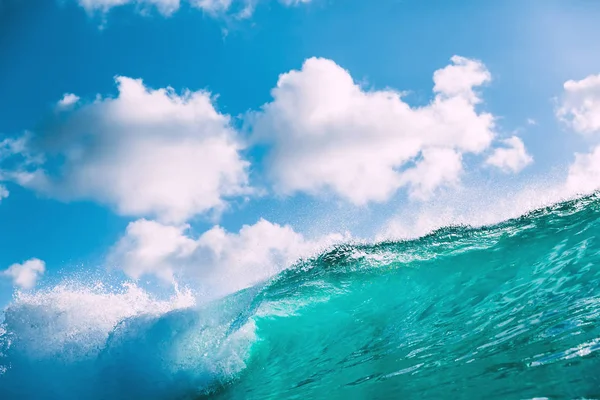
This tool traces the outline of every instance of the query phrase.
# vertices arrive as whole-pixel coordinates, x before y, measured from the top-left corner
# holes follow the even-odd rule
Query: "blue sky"
[[[297,258],[335,241],[410,236],[447,223],[488,223],[565,196],[594,189],[600,181],[600,152],[594,152],[600,127],[600,53],[600,3],[592,1],[514,0],[499,2],[428,0],[316,0],[300,2],[256,1],[242,19],[239,14],[249,3],[206,2],[74,0],[52,1],[0,0],[0,140],[7,148],[0,152],[0,186],[10,193],[0,201],[0,270],[7,269],[0,284],[0,305],[9,301],[13,291],[47,287],[77,272],[103,273],[108,266],[129,279],[150,280],[162,288],[184,282],[208,295],[221,295],[270,276]],[[31,271],[22,264],[34,258],[44,262],[44,271]],[[450,66],[458,67],[434,82],[434,72]],[[30,271],[29,285],[17,284],[17,275]],[[438,98],[449,115],[431,106]],[[125,95],[139,89],[145,94],[125,100]],[[210,187],[196,182],[225,179]],[[447,121],[456,114],[460,119],[455,126]],[[190,106],[193,97],[206,105]],[[24,147],[7,146],[20,140]]]

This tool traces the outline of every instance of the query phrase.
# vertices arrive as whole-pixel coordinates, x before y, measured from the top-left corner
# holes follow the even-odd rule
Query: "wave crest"
[[[254,338],[254,323],[249,320],[234,331],[227,332],[233,319],[245,305],[244,300],[229,304],[231,312],[223,313],[223,304],[213,304],[200,308],[195,306],[194,296],[188,291],[178,292],[167,300],[157,300],[144,290],[133,284],[126,284],[114,291],[99,284],[90,286],[60,285],[52,289],[31,294],[20,293],[5,311],[5,320],[0,331],[0,393],[3,398],[43,399],[118,398],[136,398],[155,399],[208,392],[215,385],[225,382],[244,368],[248,350]]]

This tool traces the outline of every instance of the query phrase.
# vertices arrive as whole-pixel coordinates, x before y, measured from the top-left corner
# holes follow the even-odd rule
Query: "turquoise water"
[[[515,220],[483,228],[454,227],[442,229],[417,240],[366,245],[349,244],[335,248],[311,260],[303,261],[270,281],[201,307],[180,307],[161,303],[161,312],[152,301],[131,315],[110,311],[110,318],[89,321],[92,327],[77,325],[77,316],[86,312],[78,306],[57,305],[58,300],[84,292],[65,289],[42,295],[16,300],[6,311],[0,349],[0,398],[53,399],[301,399],[313,398],[342,399],[450,398],[521,399],[544,398],[600,398],[600,196],[590,196],[532,212]],[[120,302],[138,302],[135,296],[99,293],[91,303],[112,311]]]

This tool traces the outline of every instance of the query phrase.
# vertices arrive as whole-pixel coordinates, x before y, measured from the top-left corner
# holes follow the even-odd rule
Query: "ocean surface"
[[[199,307],[190,294],[183,291],[168,299],[157,300],[132,283],[115,290],[99,285],[62,285],[32,293],[18,295],[6,310],[0,334],[0,399],[440,399],[550,399],[600,398],[600,196],[594,195],[541,209],[496,225],[483,227],[448,227],[411,241],[340,245],[312,259],[304,260],[269,281]]]

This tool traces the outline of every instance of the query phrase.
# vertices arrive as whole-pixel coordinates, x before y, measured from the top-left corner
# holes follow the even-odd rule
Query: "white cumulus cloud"
[[[598,75],[591,75],[580,81],[570,80],[564,83],[564,93],[558,107],[557,112],[558,118],[567,124],[575,131],[582,134],[592,134],[600,132],[600,74]]]
[[[3,199],[8,197],[10,193],[7,188],[3,185],[0,185],[0,203],[2,200]]]
[[[588,153],[576,153],[574,162],[570,165],[566,186],[570,193],[575,193],[582,194],[591,192],[600,188],[600,146],[597,146]]]
[[[89,199],[113,206],[121,215],[157,217],[167,222],[182,222],[197,214],[222,209],[225,205],[225,197],[247,193],[247,163],[239,153],[243,146],[235,131],[230,125],[230,118],[214,109],[212,96],[204,91],[177,93],[172,88],[148,89],[141,80],[118,76],[117,81],[119,93],[116,98],[99,98],[92,103],[72,111],[60,125],[32,144],[35,149],[60,164],[58,168],[49,163],[32,172],[15,174],[16,180],[21,184],[50,196],[66,200],[77,199]]]
[[[7,138],[0,140],[0,202],[3,198],[7,198],[10,194],[9,190],[5,186],[1,184],[4,181],[11,181],[24,170],[30,166],[35,165],[41,161],[40,156],[35,156],[30,153],[27,148],[27,144],[30,136],[27,132],[19,138]],[[15,171],[15,166],[19,166],[17,168],[19,171]]]
[[[450,186],[458,184],[463,168],[461,154],[452,149],[444,148],[427,148],[422,150],[422,159],[414,167],[407,170],[401,175],[401,183],[409,186],[409,195],[414,198],[426,200],[432,195],[436,188],[445,184]]]
[[[33,258],[21,264],[16,263],[12,265],[7,269],[1,272],[3,276],[11,278],[14,285],[22,289],[30,289],[35,286],[39,277],[45,273],[45,263],[41,260]]]
[[[288,267],[301,257],[308,256],[327,246],[344,239],[342,235],[327,235],[311,241],[293,230],[290,226],[275,224],[261,218],[256,224],[243,226],[237,234],[229,232],[217,225],[196,238],[190,235],[188,225],[172,226],[142,219],[129,224],[125,234],[114,247],[109,257],[110,264],[120,268],[129,276],[136,279],[145,276],[156,276],[171,283],[179,276],[185,276],[186,283],[194,278],[201,290],[206,291],[205,295],[212,296],[221,295],[242,289],[267,278]]]
[[[504,147],[496,148],[486,161],[487,164],[497,167],[503,171],[517,173],[533,162],[533,158],[528,153],[522,140],[519,137],[513,136],[503,141]]]
[[[78,4],[82,7],[89,13],[99,12],[104,13],[108,12],[111,8],[127,5],[133,5],[137,7],[141,10],[146,10],[154,8],[162,14],[169,17],[181,7],[181,0],[77,0]],[[237,2],[242,10],[240,15],[248,18],[254,9],[256,3],[262,0],[187,0],[191,6],[202,10],[210,14],[219,14],[228,12]],[[313,0],[280,0],[280,3],[286,6],[294,6],[310,2]]]
[[[490,73],[480,61],[454,56],[450,65],[434,73],[434,97],[430,103],[421,107],[412,107],[403,100],[402,93],[394,90],[366,90],[356,83],[348,72],[331,60],[319,58],[308,59],[301,69],[282,74],[272,92],[273,101],[264,105],[261,111],[251,115],[249,125],[256,140],[265,142],[271,146],[268,158],[268,172],[277,192],[284,194],[303,192],[314,194],[331,192],[358,205],[386,201],[401,187],[406,186],[415,197],[426,198],[438,187],[457,184],[462,170],[462,155],[466,153],[480,153],[489,147],[494,137],[494,118],[490,113],[479,111],[476,107],[481,101],[476,89],[491,80]]]
[[[584,135],[594,135],[600,133],[600,74],[598,75],[591,75],[579,81],[571,80],[564,83],[564,91],[561,97],[556,113],[557,117],[574,131]],[[586,153],[576,153],[573,163],[569,166],[565,189],[568,193],[581,194],[589,193],[600,188],[600,146],[595,145]]]
[[[230,7],[232,3],[232,0],[190,0],[190,4],[197,8],[203,9],[205,11],[211,13],[215,13],[227,11]]]
[[[313,0],[280,0],[281,3],[287,6],[295,6],[300,4],[307,3],[311,2]]]
[[[112,8],[130,4],[135,5],[144,9],[150,7],[154,7],[161,13],[168,16],[179,9],[180,5],[180,0],[77,0],[79,5],[84,8],[88,12],[107,12]]]
[[[76,95],[72,93],[65,93],[62,98],[57,104],[58,108],[62,109],[71,107],[75,104],[80,100],[79,96]]]

